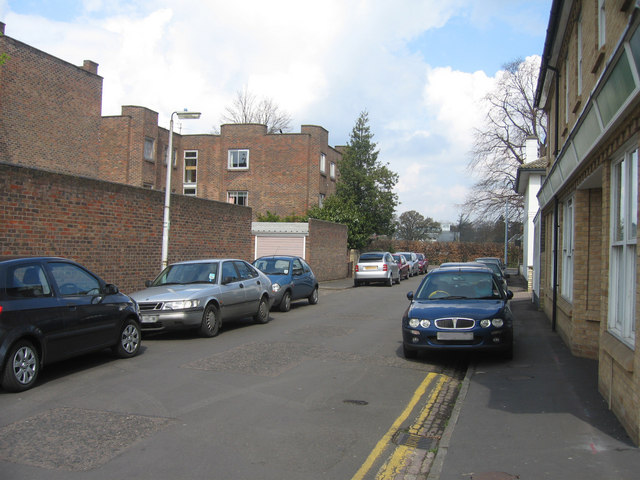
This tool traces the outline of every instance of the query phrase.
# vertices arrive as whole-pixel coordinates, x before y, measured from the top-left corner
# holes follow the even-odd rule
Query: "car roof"
[[[435,271],[438,270],[446,271],[450,270],[471,271],[486,271],[493,274],[493,272],[490,267],[481,263],[477,262],[449,262],[441,264]]]
[[[25,255],[2,255],[0,258],[0,263],[15,261],[28,260],[48,261],[49,260],[60,260],[69,261],[73,262],[73,260],[61,257],[53,256],[41,256],[33,255],[35,256]]]
[[[262,256],[253,261],[255,261],[265,259],[302,259],[301,257],[292,255],[265,255],[267,256]]]
[[[240,259],[234,258],[210,258],[208,259],[202,259],[190,260],[172,263],[171,265],[195,264],[202,263],[218,262],[225,261],[245,261]]]

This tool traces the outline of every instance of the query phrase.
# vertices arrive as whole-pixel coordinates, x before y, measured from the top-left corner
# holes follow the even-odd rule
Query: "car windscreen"
[[[153,281],[152,286],[157,286],[169,284],[213,283],[217,283],[218,271],[218,262],[207,262],[203,263],[198,263],[178,264],[170,265]]]
[[[269,259],[259,259],[254,262],[254,266],[260,270],[264,273],[270,275],[285,275],[289,274],[290,268],[290,261],[287,259],[267,258]]]
[[[378,262],[384,261],[383,260],[383,254],[362,254],[359,260],[359,263]]]
[[[426,278],[420,286],[414,297],[417,300],[451,300],[474,299],[498,299],[502,298],[501,290],[495,282],[492,274],[487,271],[460,271],[456,270],[431,274]]]

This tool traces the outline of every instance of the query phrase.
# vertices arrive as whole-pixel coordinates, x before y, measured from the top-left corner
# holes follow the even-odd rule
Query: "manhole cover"
[[[425,450],[431,450],[437,446],[437,440],[433,438],[430,438],[412,434],[403,431],[399,431],[394,434],[392,440],[394,444]]]

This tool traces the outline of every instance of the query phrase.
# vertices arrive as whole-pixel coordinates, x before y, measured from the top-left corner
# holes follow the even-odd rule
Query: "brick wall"
[[[0,164],[0,246],[0,254],[56,255],[74,259],[99,274],[105,281],[117,284],[123,292],[130,293],[143,287],[144,281],[155,277],[160,270],[164,197],[163,192],[4,164]],[[253,257],[253,244],[251,240],[251,209],[208,200],[173,195],[171,201],[171,218],[169,262],[199,258],[225,256],[241,258],[250,261]]]
[[[344,278],[348,276],[348,267],[347,228],[345,225],[309,218],[309,235],[306,241],[307,260],[316,275],[320,281],[324,281]]]
[[[98,145],[101,114],[102,90],[102,78],[97,75],[97,64],[86,60],[83,67],[77,67],[20,42],[7,36],[0,36],[0,52],[6,53],[9,57],[0,70],[0,162],[42,168],[65,173],[71,173],[98,178],[99,165]]]

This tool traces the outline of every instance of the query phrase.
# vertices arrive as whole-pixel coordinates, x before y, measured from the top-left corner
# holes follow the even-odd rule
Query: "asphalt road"
[[[142,354],[131,360],[115,360],[107,351],[47,367],[35,389],[15,395],[0,391],[0,479],[104,479],[125,478],[148,479],[328,479],[375,478],[376,472],[387,469],[382,478],[398,478],[400,465],[410,461],[413,434],[423,437],[429,425],[427,407],[451,398],[450,378],[462,378],[464,367],[443,361],[407,361],[402,357],[400,319],[407,304],[406,292],[416,287],[422,277],[415,277],[392,287],[373,286],[321,292],[319,304],[295,303],[289,313],[272,312],[272,322],[259,326],[248,320],[224,324],[219,336],[208,340],[186,332],[144,337]],[[421,445],[422,457],[430,449]]]

